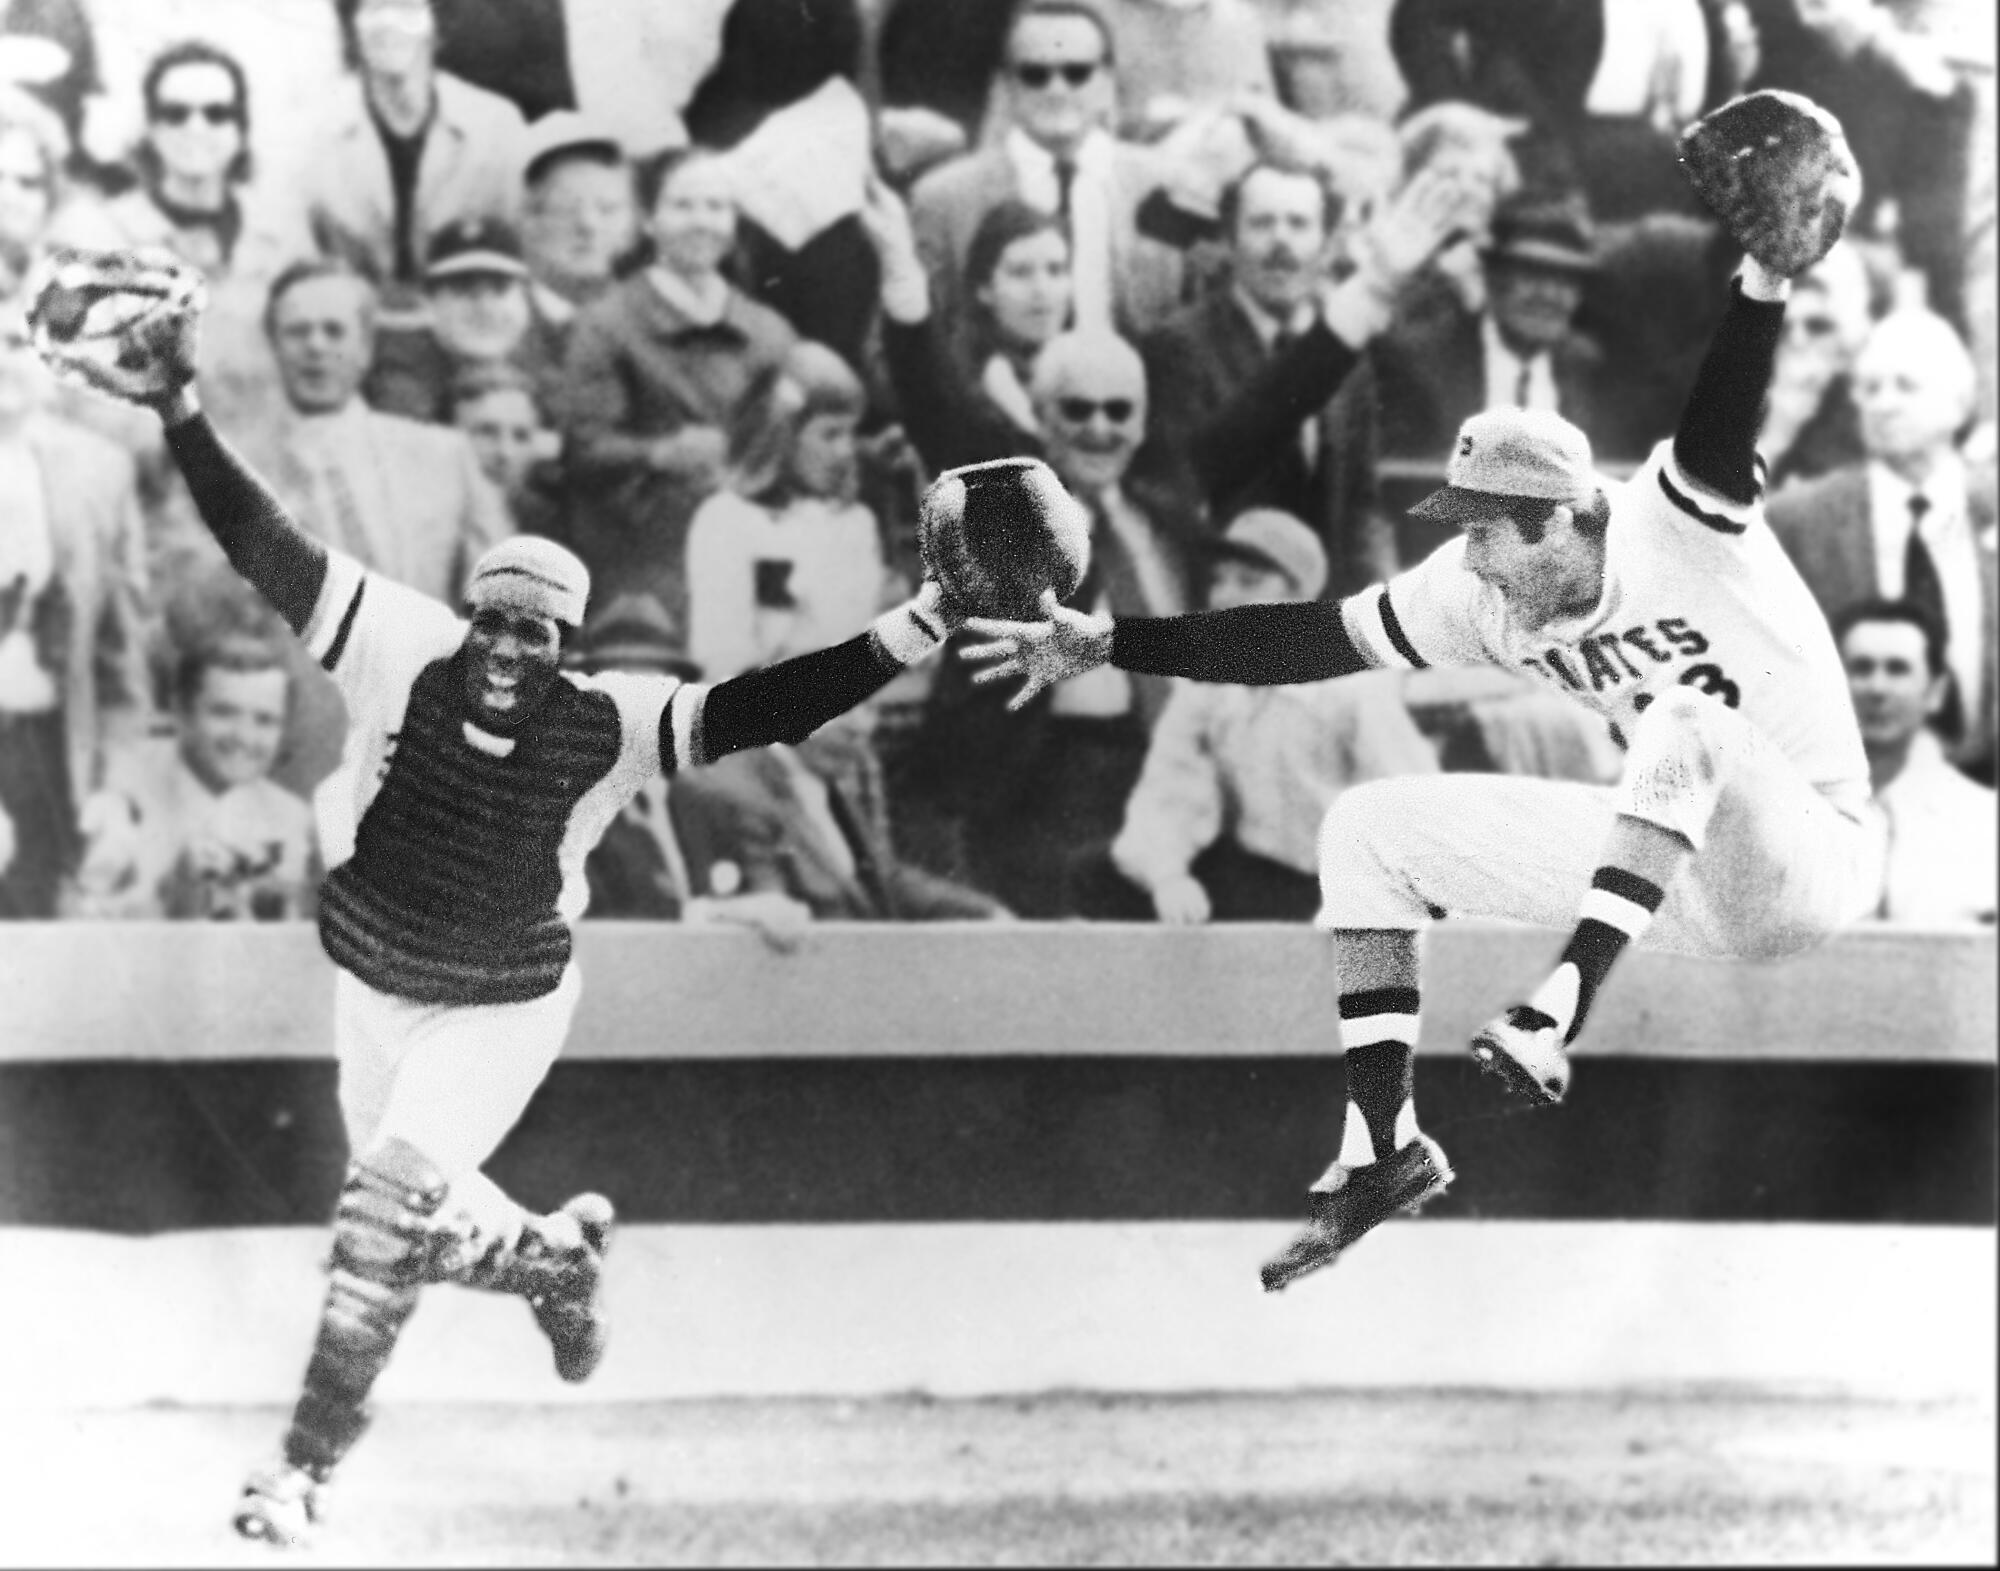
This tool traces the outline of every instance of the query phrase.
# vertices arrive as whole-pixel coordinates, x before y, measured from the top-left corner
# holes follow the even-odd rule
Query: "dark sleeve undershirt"
[[[1257,374],[1192,432],[1189,454],[1204,491],[1211,501],[1240,493],[1263,473],[1277,454],[1298,441],[1301,425],[1315,416],[1335,394],[1360,361],[1360,354],[1332,331],[1322,319],[1265,364]]]
[[[694,761],[706,764],[733,752],[777,742],[799,743],[822,725],[871,697],[905,668],[883,651],[870,632],[844,642],[738,675],[709,689],[694,740]],[[659,725],[662,763],[671,772],[675,759],[669,706]]]
[[[1756,301],[1744,295],[1740,280],[1732,281],[1730,304],[1712,339],[1679,422],[1672,451],[1682,471],[1716,494],[1743,505],[1756,501],[1761,485],[1755,446],[1784,319],[1785,303]]]
[[[1163,618],[1115,617],[1110,663],[1128,672],[1184,677],[1207,682],[1253,685],[1284,685],[1320,681],[1373,668],[1346,632],[1339,603],[1315,601],[1246,606]]]
[[[220,437],[204,413],[166,429],[166,440],[203,520],[233,566],[285,619],[295,632],[303,634],[319,598],[329,563],[325,547],[298,527],[280,503]]]

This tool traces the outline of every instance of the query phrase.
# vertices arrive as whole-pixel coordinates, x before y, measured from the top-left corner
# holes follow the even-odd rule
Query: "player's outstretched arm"
[[[1680,419],[1673,444],[1674,460],[1686,475],[1719,496],[1744,506],[1755,501],[1762,486],[1755,445],[1781,334],[1789,280],[1748,255],[1731,287],[1730,303],[1714,335]]]
[[[167,442],[201,517],[233,566],[283,617],[296,633],[304,634],[318,601],[328,568],[327,548],[303,531],[255,474],[225,443],[199,407],[190,384],[160,409]]]
[[[235,568],[282,614],[296,632],[302,632],[313,613],[327,569],[326,549],[298,528],[270,492],[221,440],[201,411],[196,384],[200,322],[206,297],[200,274],[170,252],[154,249],[111,251],[72,249],[53,252],[39,264],[31,282],[29,316],[37,349],[58,374],[120,401],[156,412],[202,518]]]
[[[823,724],[869,698],[898,674],[939,648],[960,621],[936,583],[926,579],[914,598],[877,618],[867,631],[852,639],[698,689],[693,711],[678,717],[671,702],[661,721],[661,752],[666,765],[707,763],[733,752],[777,742],[798,743]],[[676,737],[676,721],[686,729]]]
[[[1006,707],[1018,711],[1046,687],[1107,663],[1129,672],[1244,685],[1285,685],[1323,680],[1371,668],[1347,631],[1339,604],[1315,601],[1246,606],[1157,618],[1093,616],[1059,605],[1051,591],[1042,602],[1048,620],[1032,623],[973,617],[964,625],[989,641],[966,647],[965,657],[982,665],[972,679],[981,684],[1018,676],[1023,682]]]

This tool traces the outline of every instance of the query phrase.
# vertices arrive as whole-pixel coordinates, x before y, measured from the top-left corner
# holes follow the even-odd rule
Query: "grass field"
[[[1993,1563],[1996,1543],[1994,1410],[1988,1402],[1901,1404],[1730,1390],[1547,1396],[1437,1391],[1141,1398],[1067,1394],[991,1400],[729,1401],[522,1407],[409,1404],[387,1407],[349,1463],[318,1546],[291,1556],[233,1540],[226,1521],[241,1471],[271,1452],[285,1415],[277,1409],[155,1409],[46,1415],[8,1426],[0,1564],[49,1566],[444,1565],[1667,1563]]]

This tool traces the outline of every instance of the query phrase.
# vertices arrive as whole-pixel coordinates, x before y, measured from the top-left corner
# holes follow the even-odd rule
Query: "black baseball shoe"
[[[1415,1214],[1424,1203],[1444,1191],[1455,1176],[1440,1145],[1421,1133],[1389,1157],[1364,1166],[1339,1169],[1336,1188],[1309,1192],[1309,1218],[1305,1229],[1285,1250],[1261,1267],[1261,1281],[1266,1292],[1276,1292],[1301,1275],[1333,1263],[1342,1252],[1383,1221],[1399,1211]]]
[[[1570,1058],[1558,1037],[1557,1022],[1541,1010],[1524,1004],[1513,1006],[1480,1030],[1473,1039],[1469,1050],[1482,1071],[1498,1079],[1510,1092],[1536,1105],[1549,1106],[1561,1103],[1571,1079]]]

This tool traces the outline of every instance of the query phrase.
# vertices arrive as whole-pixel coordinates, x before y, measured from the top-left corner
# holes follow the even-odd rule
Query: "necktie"
[[[1073,186],[1077,172],[1075,161],[1058,157],[1053,164],[1057,186],[1058,199],[1056,211],[1061,217],[1068,219],[1072,216],[1071,201]]]
[[[1947,627],[1944,598],[1941,581],[1933,555],[1921,535],[1922,522],[1930,507],[1928,499],[1918,492],[1909,498],[1910,527],[1904,557],[1904,599],[1930,614],[1941,634]]]
[[[1525,408],[1529,407],[1531,374],[1530,373],[1530,363],[1524,359],[1520,363],[1516,384],[1515,402],[1518,407]]]

